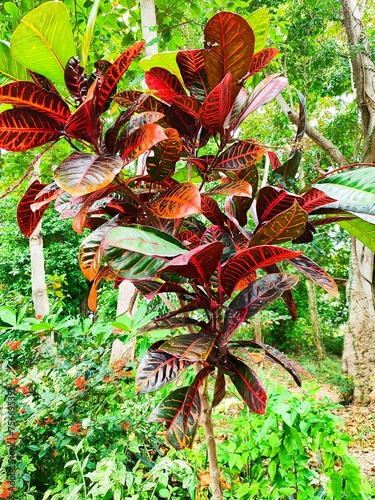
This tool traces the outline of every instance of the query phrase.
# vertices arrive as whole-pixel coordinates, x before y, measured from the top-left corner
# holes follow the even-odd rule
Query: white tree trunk
[[[43,249],[43,241],[41,224],[40,222],[29,239],[31,266],[32,299],[34,306],[36,317],[43,317],[49,313],[49,302],[47,293],[47,289],[45,281],[45,273]]]
[[[154,0],[140,0],[141,19],[142,31],[142,36],[144,40],[148,43],[152,40],[158,36],[156,30],[150,30],[157,26],[155,5]],[[144,52],[145,56],[151,56],[158,53],[158,45],[159,44],[155,43],[149,46],[146,45]]]

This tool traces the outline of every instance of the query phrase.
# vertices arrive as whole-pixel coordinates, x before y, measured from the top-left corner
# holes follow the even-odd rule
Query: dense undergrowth
[[[109,366],[111,344],[116,338],[127,339],[132,328],[131,320],[125,317],[115,322],[93,322],[89,319],[62,319],[55,315],[39,320],[24,316],[22,311],[17,314],[8,308],[1,308],[1,355],[2,363],[0,457],[0,498],[8,498],[9,452],[13,442],[17,453],[16,490],[11,498],[27,500],[36,499],[66,500],[83,499],[119,500],[154,499],[210,499],[207,452],[203,439],[199,439],[193,449],[176,452],[165,447],[162,427],[147,421],[150,411],[165,395],[164,390],[154,394],[137,396],[134,392],[134,380],[137,362],[125,365],[121,360]],[[249,413],[232,390],[215,412],[219,457],[225,498],[248,499],[307,499],[311,498],[348,499],[372,498],[369,486],[361,479],[357,463],[347,452],[348,437],[338,428],[338,418],[332,414],[335,405],[327,400],[318,402],[314,396],[316,389],[309,381],[302,391],[292,392],[272,381],[276,368],[265,365],[260,373],[268,388],[269,400],[265,416]],[[16,428],[10,436],[8,428],[7,396],[14,392],[16,399]],[[157,335],[140,336],[137,353],[138,360]],[[53,331],[56,343],[50,344],[47,340]],[[183,376],[193,377],[189,371]]]

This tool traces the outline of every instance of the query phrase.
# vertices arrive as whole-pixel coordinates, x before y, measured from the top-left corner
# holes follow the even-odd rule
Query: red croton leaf
[[[36,110],[53,118],[59,122],[64,122],[70,117],[70,111],[68,106],[62,98],[55,94],[45,90],[35,83],[28,81],[19,81],[0,86],[0,103],[11,104],[14,108],[21,107],[26,107],[29,109]]]
[[[154,201],[149,203],[148,206],[153,213],[159,217],[167,219],[176,219],[186,217],[194,214],[201,213],[201,204],[200,193],[198,189],[194,184],[186,182],[175,186],[163,193],[159,198]]]
[[[254,33],[247,21],[240,16],[230,12],[220,12],[212,17],[206,26],[204,31],[205,41],[205,50],[203,51],[208,78],[211,89],[214,89],[223,79],[227,74],[232,73],[231,105],[234,101],[241,88],[237,82],[247,73],[251,59],[253,55],[255,38]]]
[[[88,307],[91,311],[95,312],[97,307],[97,289],[101,280],[104,279],[107,281],[115,281],[115,274],[110,267],[106,266],[100,270],[95,278],[92,283],[89,294],[87,303]]]
[[[271,186],[267,186],[261,189],[260,188],[256,206],[256,210],[259,222],[260,223],[273,219],[277,215],[293,206],[296,201],[301,205],[303,204],[303,198],[299,196],[282,189]]]
[[[279,52],[279,50],[275,48],[266,48],[253,55],[251,60],[250,65],[246,78],[248,78],[262,70]]]
[[[337,286],[333,278],[327,273],[318,265],[313,261],[305,256],[301,255],[289,259],[290,263],[291,263],[303,274],[316,283],[326,291],[335,297],[337,297],[339,293]]]
[[[236,181],[232,181],[224,182],[206,192],[205,194],[211,196],[221,195],[230,196],[242,196],[250,198],[252,197],[252,188],[250,184],[245,181],[240,180]]]
[[[160,141],[167,140],[168,138],[161,126],[157,124],[151,123],[143,126],[119,143],[118,147],[120,156],[124,161],[124,166],[133,161]]]
[[[201,50],[185,50],[181,51],[177,54],[176,61],[179,67],[185,86],[189,89],[196,73],[205,67],[205,63],[203,55]]]
[[[303,199],[301,204],[304,210],[308,213],[317,208],[326,204],[335,202],[336,200],[329,197],[325,193],[318,189],[312,187],[309,191],[302,195]]]
[[[97,155],[79,152],[75,152],[67,158],[55,169],[54,174],[56,183],[71,195],[75,197],[81,196],[98,190],[110,184],[114,178],[121,170],[123,166],[123,162],[118,156],[109,154]]]
[[[211,131],[216,132],[223,133],[223,128],[226,118],[229,113],[232,104],[231,100],[232,76],[230,73],[225,75],[222,81],[212,90],[203,103],[200,112],[200,119],[202,126]]]
[[[206,360],[212,350],[216,337],[215,335],[202,334],[196,333],[198,334],[185,334],[176,336],[160,345],[159,349],[176,356],[180,359],[184,359],[193,362]]]
[[[234,356],[230,355],[228,357],[228,367],[234,373],[231,376],[233,382],[239,393],[246,404],[253,413],[264,414],[267,400],[267,395],[264,387],[255,373],[244,363]]]
[[[39,193],[48,185],[42,184],[38,181],[34,181],[27,190],[20,201],[17,210],[17,219],[20,230],[26,237],[30,237],[42,219],[43,215],[49,204],[53,199],[50,192],[47,192],[38,198],[38,202],[42,202],[44,200],[50,199],[49,203],[43,204],[40,209],[33,211],[30,206],[34,204]]]
[[[221,211],[219,206],[216,201],[208,196],[203,194],[201,196],[201,200],[202,214],[213,224],[219,226],[223,228],[225,224],[225,219],[223,214]]]
[[[138,367],[135,383],[136,387],[136,393],[142,394],[154,391],[159,389],[170,383],[178,377],[191,363],[176,356],[163,351],[159,347],[165,341],[158,341],[147,350]]]
[[[175,272],[179,275],[191,279],[196,280],[200,283],[207,283],[212,274],[216,271],[223,249],[223,243],[219,241],[215,241],[205,245],[201,245],[194,249],[186,253],[171,260],[160,272],[161,274]]]
[[[187,96],[177,96],[172,99],[172,103],[176,105],[192,116],[197,119],[199,118],[199,113],[201,108],[201,104],[199,101],[192,97],[185,95]]]
[[[110,97],[120,79],[135,58],[139,56],[146,42],[141,41],[126,49],[111,65],[106,72],[100,87],[100,91],[98,97],[98,106],[99,112],[102,112],[107,101]]]
[[[172,104],[174,97],[178,96],[182,96],[186,95],[186,93],[178,78],[167,70],[163,68],[158,67],[154,67],[149,71],[145,73],[145,81],[150,90],[152,90],[157,97],[162,100],[168,103],[168,104]]]
[[[65,126],[65,131],[67,135],[76,139],[85,141],[97,147],[99,136],[101,131],[101,127],[98,110],[95,99],[91,96],[86,99],[69,118]]]
[[[266,152],[266,148],[254,141],[238,141],[221,154],[215,167],[216,170],[236,170],[241,170],[249,167],[259,160]]]
[[[62,134],[62,124],[51,117],[31,109],[20,108],[7,110],[0,114],[0,149],[4,149],[8,151],[20,152],[32,149],[43,145],[51,141],[57,140]]]
[[[274,217],[259,228],[251,239],[251,244],[252,246],[264,244],[278,244],[290,241],[302,235],[305,230],[306,224],[308,218],[307,214],[295,200],[292,206]]]
[[[154,155],[147,158],[147,170],[150,176],[153,181],[159,181],[169,177],[175,172],[175,166],[181,155],[182,151],[182,142],[176,129],[169,128],[164,130],[167,139],[157,143],[152,149]]]
[[[286,259],[292,259],[300,256],[304,252],[298,252],[283,248],[271,245],[263,245],[250,248],[239,253],[233,257],[223,266],[221,276],[221,285],[229,297],[240,281],[252,272],[257,269],[266,267]]]
[[[73,57],[69,59],[69,60],[65,68],[64,73],[65,84],[68,89],[71,96],[76,102],[82,103],[86,99],[88,91],[88,81],[83,67],[80,66],[78,57]]]

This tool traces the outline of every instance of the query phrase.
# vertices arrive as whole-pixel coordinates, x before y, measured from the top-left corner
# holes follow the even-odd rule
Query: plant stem
[[[212,500],[223,500],[223,498],[220,480],[220,472],[218,463],[215,438],[214,431],[214,427],[212,419],[212,407],[208,399],[208,389],[207,378],[206,383],[203,385],[201,393],[202,415],[202,420],[201,420],[207,444],[210,475],[211,482],[212,496]],[[195,369],[197,373],[200,368],[199,364],[196,362]]]

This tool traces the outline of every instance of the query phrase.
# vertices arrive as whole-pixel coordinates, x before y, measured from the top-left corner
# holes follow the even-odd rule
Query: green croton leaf
[[[175,238],[154,228],[138,226],[128,226],[126,227],[117,227],[110,230],[106,235],[104,241],[104,245],[133,251],[146,255],[164,257],[173,257],[187,252],[183,245]]]
[[[62,2],[47,2],[32,11],[23,18],[13,34],[10,47],[12,55],[17,61],[26,67],[46,77],[59,84],[64,84],[64,69],[68,61],[71,57],[76,55],[76,50],[69,18],[68,10]]]
[[[328,176],[312,186],[322,191],[327,195],[340,202],[367,205],[371,208],[375,203],[375,167],[364,167]]]
[[[350,234],[354,236],[366,246],[373,252],[375,253],[375,225],[368,222],[360,218],[344,221],[339,222],[340,227],[344,229]]]

